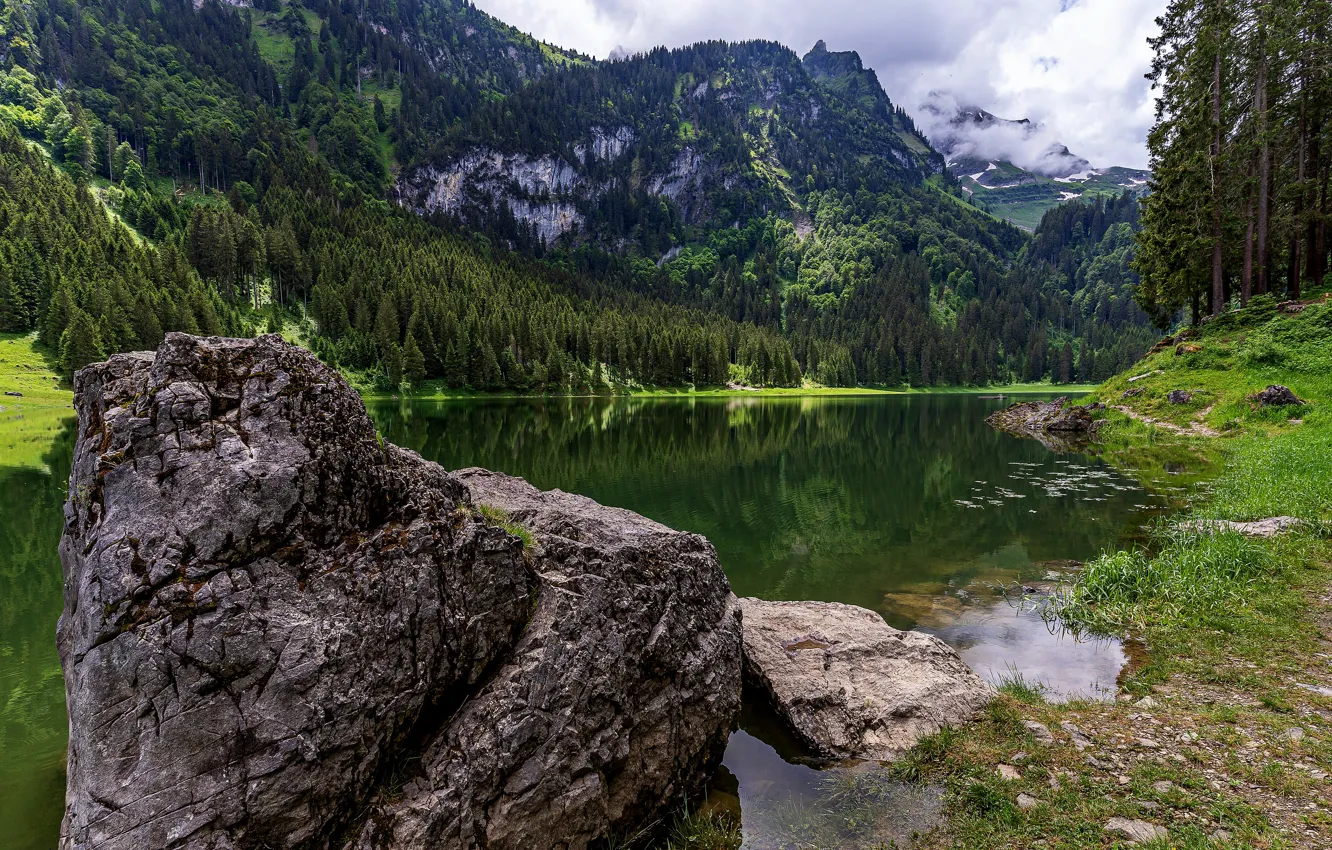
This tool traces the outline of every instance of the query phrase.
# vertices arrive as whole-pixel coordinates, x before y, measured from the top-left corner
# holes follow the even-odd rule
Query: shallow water
[[[642,513],[665,524],[706,535],[714,544],[737,595],[839,601],[879,610],[894,627],[928,630],[957,647],[975,670],[994,680],[1017,673],[1058,696],[1095,696],[1112,687],[1124,657],[1116,642],[1081,643],[1052,631],[1024,599],[1023,585],[1040,594],[1080,562],[1139,534],[1142,527],[1166,502],[1093,458],[1053,454],[1038,443],[992,432],[982,418],[1006,402],[963,395],[838,398],[576,399],[373,404],[370,410],[385,437],[449,468],[482,466],[525,477],[541,488],[559,488]],[[64,702],[53,632],[62,602],[57,551],[72,431],[52,444],[45,469],[0,469],[0,847],[43,850],[54,847],[63,803]],[[747,848],[778,846],[784,829],[820,830],[811,812],[873,810],[873,822],[839,834],[838,846],[855,847],[907,836],[938,807],[934,791],[889,784],[874,765],[812,766],[756,712],[749,711],[729,747],[715,797],[741,807]]]

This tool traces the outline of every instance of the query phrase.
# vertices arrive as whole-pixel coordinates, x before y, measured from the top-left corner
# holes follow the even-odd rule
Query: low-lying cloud
[[[950,160],[964,171],[969,168],[985,170],[989,163],[1007,161],[1027,170],[1052,177],[1064,178],[1089,170],[1092,166],[1087,160],[1073,153],[1057,139],[1049,127],[1030,121],[1010,121],[992,115],[971,104],[961,103],[948,93],[930,93],[918,114],[918,125]]]
[[[942,92],[958,101],[1007,118],[1028,118],[1042,126],[1044,148],[1056,140],[1097,165],[1146,166],[1145,137],[1153,118],[1152,95],[1144,76],[1152,58],[1145,40],[1156,31],[1154,20],[1168,0],[877,0],[823,0],[817,4],[799,0],[475,0],[481,8],[539,38],[604,58],[618,46],[635,53],[658,45],[677,46],[708,39],[773,39],[801,53],[823,38],[831,50],[855,50],[877,72],[891,98],[927,125],[931,120],[923,109],[932,94]]]

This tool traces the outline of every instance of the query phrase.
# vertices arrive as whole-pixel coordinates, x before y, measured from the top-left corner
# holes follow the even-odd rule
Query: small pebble
[[[1158,707],[1158,703],[1151,696],[1146,696],[1139,700],[1135,703],[1136,707],[1146,710],[1150,710]]]
[[[1155,792],[1159,794],[1169,794],[1176,786],[1170,781],[1161,780],[1153,783],[1152,787]]]
[[[1040,804],[1040,800],[1032,796],[1025,793],[1020,793],[1017,797],[1017,805],[1024,810],[1033,808]]]
[[[1006,781],[1013,781],[1020,780],[1021,776],[1015,767],[1005,764],[1001,764],[997,766],[996,772],[999,777]]]

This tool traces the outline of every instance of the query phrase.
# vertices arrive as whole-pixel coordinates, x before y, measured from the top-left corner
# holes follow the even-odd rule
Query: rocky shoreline
[[[764,682],[781,715],[817,750],[843,757],[890,758],[942,726],[964,723],[987,703],[992,693],[942,642],[891,629],[872,611],[735,599],[710,543],[631,513],[480,469],[452,473],[379,439],[359,397],[336,372],[276,336],[237,340],[170,334],[157,352],[120,355],[81,371],[75,380],[79,426],[61,547],[66,600],[58,635],[70,720],[67,796],[61,850],[159,848],[578,848],[664,820],[714,772],[739,713],[743,675]],[[809,714],[806,696],[814,691],[843,694],[846,704]],[[884,702],[872,712],[849,705],[850,694]]]
[[[1071,404],[1066,396],[1050,401],[1034,401],[1020,402],[987,417],[986,422],[996,429],[1019,436],[1035,438],[1056,452],[1074,451],[1094,439],[1102,421],[1097,414],[1104,409],[1103,405],[1080,406]]]

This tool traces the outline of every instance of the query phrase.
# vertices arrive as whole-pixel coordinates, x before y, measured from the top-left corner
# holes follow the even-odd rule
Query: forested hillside
[[[1190,306],[1195,322],[1204,312],[1219,315],[1235,301],[1245,305],[1253,295],[1268,293],[1297,299],[1304,287],[1323,283],[1329,273],[1329,182],[1332,178],[1332,4],[1302,0],[1230,0],[1224,3],[1173,0],[1163,20],[1151,77],[1160,90],[1156,124],[1148,140],[1154,175],[1144,213],[1138,267],[1144,279],[1140,300],[1165,325],[1181,307]]]
[[[296,318],[321,356],[392,386],[438,377],[455,386],[549,391],[632,384],[928,385],[1084,378],[1135,358],[1151,343],[1144,314],[1124,302],[1130,200],[1091,206],[1037,232],[1037,240],[968,206],[941,171],[941,160],[852,53],[829,53],[822,44],[803,59],[774,43],[707,44],[602,63],[536,41],[469,6],[452,0],[396,3],[261,0],[252,8],[171,0],[0,0],[0,118],[4,122],[5,218],[0,318],[8,330],[39,329],[71,368],[111,351],[147,346],[168,329],[254,333]],[[43,229],[93,234],[81,241],[41,236]],[[1059,255],[1037,255],[1033,244],[1060,245]]]

